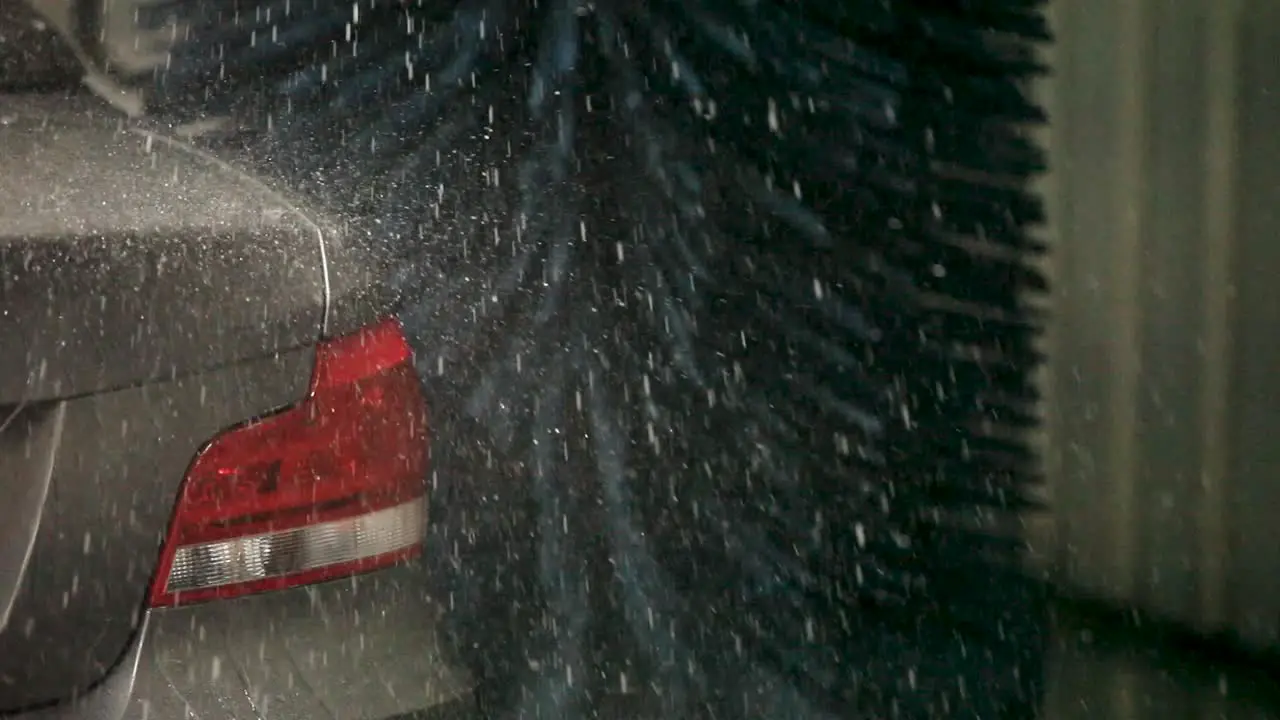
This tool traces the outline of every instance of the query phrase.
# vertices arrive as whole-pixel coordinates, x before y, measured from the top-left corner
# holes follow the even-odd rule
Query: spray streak
[[[759,673],[787,679],[771,700],[725,691],[717,711],[734,718],[785,706],[797,716],[844,715],[856,708],[920,717],[963,702],[978,715],[1031,700],[1035,661],[1022,653],[1037,627],[1019,588],[994,570],[1014,561],[1018,545],[968,532],[948,519],[1015,510],[1029,478],[1018,407],[1030,402],[1036,324],[1020,313],[1019,295],[1042,284],[1023,262],[1039,206],[1019,190],[974,184],[959,170],[1017,179],[1037,170],[1041,158],[1013,126],[1040,118],[1019,87],[1036,68],[993,33],[1038,38],[1045,32],[1030,0],[970,2],[975,25],[959,10],[933,1],[521,0],[388,1],[332,2],[253,3],[192,0],[191,34],[156,85],[158,109],[179,118],[233,113],[244,129],[226,142],[349,217],[377,220],[378,238],[400,259],[392,280],[411,301],[404,317],[468,414],[482,423],[498,448],[526,465],[537,510],[535,543],[550,660],[524,677],[528,715],[573,718],[590,692],[588,637],[597,611],[584,527],[565,515],[600,513],[626,628],[674,717]],[[984,646],[984,669],[961,668],[976,646]],[[978,255],[951,241],[957,238],[1007,253]],[[957,309],[958,303],[1002,314],[997,322]],[[993,629],[996,598],[1009,609]],[[918,627],[946,621],[927,639]]]

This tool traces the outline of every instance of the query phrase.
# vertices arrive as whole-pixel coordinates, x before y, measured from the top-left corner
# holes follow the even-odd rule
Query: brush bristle
[[[1043,212],[1026,183],[1045,163],[1026,131],[1045,118],[1027,94],[1047,28],[1033,0],[452,0],[446,1],[194,0],[181,8],[189,34],[153,88],[157,112],[178,121],[223,114],[237,118],[239,132],[207,140],[354,216],[377,221],[378,238],[399,253],[407,325],[419,334],[423,365],[462,393],[467,410],[527,469],[538,510],[533,546],[553,631],[543,638],[553,658],[523,696],[548,717],[567,717],[581,678],[615,672],[586,666],[591,593],[607,593],[671,717],[714,706],[726,717],[925,717],[1030,715],[1036,696],[1040,622],[1034,591],[1022,578],[1016,521],[1038,473],[1024,434],[1037,423],[1032,375],[1038,324],[1024,297],[1045,287],[1030,261],[1042,249],[1029,232]],[[610,559],[609,590],[586,590],[595,542]]]

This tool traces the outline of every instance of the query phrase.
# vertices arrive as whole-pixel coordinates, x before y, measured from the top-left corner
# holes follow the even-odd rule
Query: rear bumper
[[[163,720],[195,717],[207,720],[273,717],[305,719],[376,720],[455,704],[471,692],[466,674],[447,665],[437,640],[438,606],[431,601],[423,567],[418,563],[325,584],[193,606],[150,611],[127,654],[99,685],[72,703],[12,716],[19,720]]]

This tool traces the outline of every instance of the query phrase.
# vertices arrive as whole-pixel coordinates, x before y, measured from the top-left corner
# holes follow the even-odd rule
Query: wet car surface
[[[259,181],[175,138],[130,125],[116,109],[77,88],[64,64],[37,63],[26,70],[42,82],[10,84],[0,95],[0,471],[10,503],[0,510],[0,710],[5,717],[243,717],[285,707],[295,716],[388,717],[455,701],[469,692],[467,676],[432,650],[439,607],[429,595],[420,556],[426,527],[426,404],[391,304],[369,280],[374,262],[343,240],[342,230]],[[55,44],[37,18],[6,2],[5,58],[35,57]],[[223,495],[227,482],[246,494]]]

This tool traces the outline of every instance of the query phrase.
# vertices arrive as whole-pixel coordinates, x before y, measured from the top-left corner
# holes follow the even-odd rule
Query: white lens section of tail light
[[[419,498],[403,504],[363,515],[285,530],[179,547],[176,551],[166,588],[166,592],[174,593],[281,577],[341,564],[355,562],[411,548],[424,540],[424,500]]]

